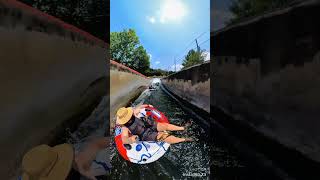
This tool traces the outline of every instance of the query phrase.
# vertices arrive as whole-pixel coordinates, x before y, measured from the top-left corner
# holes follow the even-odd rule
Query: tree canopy
[[[258,15],[268,11],[287,6],[295,0],[233,0],[231,5],[229,9],[233,15],[233,18],[226,24],[232,24],[238,22],[243,19],[252,16]]]
[[[204,52],[203,50],[199,50],[197,51],[193,49],[191,49],[185,57],[185,59],[184,59],[182,64],[183,68],[181,69],[184,69],[191,66],[198,64],[203,63],[205,59],[205,56],[203,52]]]
[[[120,32],[111,32],[110,35],[110,50],[111,58],[114,60],[142,73],[146,73],[147,71],[150,67],[150,58],[145,49],[140,43],[139,39],[136,33],[133,29],[127,29],[129,30],[124,30]]]
[[[151,69],[148,69],[145,75],[150,76],[166,76],[175,72],[171,71],[167,71],[160,69],[155,69],[149,68]]]
[[[109,29],[107,21],[109,20],[108,14],[109,4],[109,0],[48,0],[19,0],[22,2],[40,10],[41,11],[56,17],[66,22],[86,31],[95,36],[107,42],[108,40],[108,29]]]
[[[143,47],[144,46],[138,46],[140,47],[136,48],[133,54],[133,56],[134,60],[132,65],[133,69],[137,70],[139,72],[146,73],[150,66],[150,58],[146,51]]]

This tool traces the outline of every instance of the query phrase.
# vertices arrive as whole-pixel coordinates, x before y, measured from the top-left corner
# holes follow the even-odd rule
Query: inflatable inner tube
[[[119,153],[124,159],[133,163],[141,164],[145,164],[153,162],[157,160],[161,157],[168,151],[170,144],[164,142],[150,141],[140,141],[136,143],[128,144],[123,144],[121,136],[121,130],[122,132],[121,126],[117,125],[115,129],[115,141],[117,149]],[[157,122],[165,123],[169,123],[168,119],[167,118],[163,113],[156,109],[152,107],[148,107],[143,109],[142,109],[139,116],[143,116],[147,115]]]

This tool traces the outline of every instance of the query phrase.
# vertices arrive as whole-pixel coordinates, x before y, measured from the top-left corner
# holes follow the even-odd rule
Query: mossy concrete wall
[[[115,116],[117,109],[118,109],[123,106],[127,106],[129,102],[139,95],[143,90],[147,88],[150,82],[150,79],[139,73],[133,70],[114,61],[110,61],[110,122],[111,120],[110,127],[111,131],[112,131],[115,124]]]
[[[95,38],[91,35],[61,21],[15,1],[0,1],[0,80],[1,84],[0,93],[0,135],[0,156],[1,160],[0,167],[0,176],[4,179],[10,179],[17,175],[23,154],[32,147],[40,143],[47,143],[53,138],[56,131],[64,122],[77,117],[85,111],[95,106],[107,92],[107,77],[108,73],[107,60],[107,45],[102,41]]]
[[[320,22],[313,18],[320,16],[320,3],[316,1],[307,1],[299,5],[263,15],[221,30],[212,34],[213,44],[213,72],[212,105],[221,109],[236,120],[241,122],[290,149],[296,150],[309,159],[320,162],[320,135],[319,131],[320,123],[319,119],[320,103],[320,40],[319,36]]]
[[[162,83],[164,84],[167,89],[179,97],[197,107],[209,113],[210,113],[210,61],[205,63],[194,66],[178,72],[162,79]]]

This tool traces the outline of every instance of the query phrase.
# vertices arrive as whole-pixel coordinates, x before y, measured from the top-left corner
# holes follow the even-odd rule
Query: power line
[[[199,44],[198,44],[197,40],[204,35],[209,32],[211,31],[205,31],[203,32],[198,36],[194,39],[192,39],[192,42],[191,40],[183,51],[180,51],[183,53],[179,53],[179,56],[175,55],[177,56],[174,56],[174,71],[176,72],[177,63],[177,59],[179,59],[178,62],[183,61],[183,58],[185,58],[181,56],[185,56],[185,52],[194,42],[195,40],[196,42],[197,47],[198,51],[200,49],[200,45],[201,45],[209,40],[210,40],[210,38],[204,41]]]
[[[191,45],[194,43],[195,39],[199,39],[201,37],[205,34],[211,31],[206,31],[202,33],[194,39],[193,38],[183,51],[180,51],[182,52],[178,54],[179,56],[176,55],[175,57],[180,57],[182,53],[186,53],[185,52],[190,46]]]
[[[210,38],[200,43],[199,46],[210,40]]]
[[[201,45],[205,43],[210,40],[210,38],[198,44],[199,48],[200,46]],[[180,61],[184,60],[183,59],[183,58],[179,60]]]
[[[206,31],[204,32],[196,38],[194,39],[197,39],[204,35],[205,34],[211,31]]]

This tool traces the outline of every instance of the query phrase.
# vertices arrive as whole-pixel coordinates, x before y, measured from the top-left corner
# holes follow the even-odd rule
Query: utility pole
[[[174,56],[174,69],[176,73],[176,58]]]
[[[195,39],[197,47],[197,52],[200,52],[200,48],[198,44],[197,39]]]

